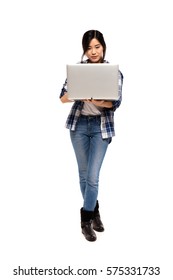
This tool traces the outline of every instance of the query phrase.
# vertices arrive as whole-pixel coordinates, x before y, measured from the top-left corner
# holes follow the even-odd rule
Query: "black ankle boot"
[[[98,201],[97,201],[94,211],[94,215],[92,224],[93,226],[93,228],[95,231],[102,232],[104,231],[104,227],[102,222],[101,219],[99,211],[99,205]]]
[[[91,211],[85,211],[82,207],[81,209],[81,226],[82,232],[87,240],[90,241],[95,241],[97,238],[92,226],[92,222],[93,216],[94,213]]]

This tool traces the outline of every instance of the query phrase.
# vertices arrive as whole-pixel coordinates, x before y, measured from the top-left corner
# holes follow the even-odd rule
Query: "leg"
[[[78,131],[72,131],[70,132],[72,144],[74,149],[78,165],[79,175],[80,184],[81,192],[84,199],[86,187],[86,182],[88,163],[89,153],[88,153],[90,149],[90,136],[89,136],[83,131],[79,131],[79,125],[78,127]],[[87,211],[83,208],[82,207],[80,211],[81,217],[81,226],[82,232],[87,240],[90,241],[95,241],[97,238],[92,226],[92,221],[94,216],[94,212],[92,211]]]
[[[107,148],[110,142],[110,139],[102,139],[101,133],[95,133],[91,138],[91,139],[88,162],[88,167],[86,176],[86,186],[84,200],[84,209],[88,211],[94,211],[96,204],[98,193],[99,181],[99,177],[100,171]]]
[[[82,195],[83,199],[84,198],[86,186],[86,178],[87,174],[88,162],[89,153],[88,153],[90,145],[90,138],[84,131],[77,129],[79,130],[74,131],[70,131],[70,134],[72,143],[76,157],[78,166],[79,177],[80,187]]]

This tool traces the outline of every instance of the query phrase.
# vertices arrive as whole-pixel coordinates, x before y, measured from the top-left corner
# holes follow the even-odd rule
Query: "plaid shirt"
[[[122,99],[122,94],[123,76],[122,74],[119,70],[119,91],[118,89],[119,95],[119,99],[115,101],[112,101],[113,107],[111,108],[104,108],[101,112],[101,128],[102,138],[104,139],[109,138],[115,136],[114,121],[114,111],[120,106]],[[71,130],[75,130],[77,122],[81,114],[81,111],[83,107],[84,102],[82,101],[75,101],[68,116],[65,127]],[[60,99],[67,91],[67,79],[66,79],[60,94]],[[88,61],[87,60],[82,63],[88,63]],[[104,63],[109,63],[106,61],[104,61]]]

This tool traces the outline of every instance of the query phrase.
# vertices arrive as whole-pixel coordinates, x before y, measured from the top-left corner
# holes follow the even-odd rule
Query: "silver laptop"
[[[119,69],[118,65],[106,63],[90,63],[86,64],[67,64],[67,88],[69,99],[75,100],[88,99],[113,100],[117,100],[119,98],[118,93],[118,69]]]

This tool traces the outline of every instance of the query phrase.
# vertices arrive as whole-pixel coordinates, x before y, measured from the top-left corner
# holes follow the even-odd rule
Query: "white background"
[[[173,91],[172,80],[172,21],[171,0],[155,1],[124,0],[114,1],[66,1],[37,1],[17,1],[1,1],[0,8],[0,72],[0,137],[1,185],[0,196],[1,230],[1,279],[26,279],[26,276],[13,276],[13,269],[18,267],[27,268],[33,267],[44,268],[65,268],[69,265],[75,268],[95,268],[104,270],[94,279],[114,279],[115,276],[106,276],[106,267],[111,266],[161,266],[161,276],[124,276],[124,279],[171,279],[172,275],[172,198],[171,189],[173,185],[172,172],[173,144],[172,127],[172,96]],[[78,62],[82,54],[81,40],[83,33],[90,29],[98,29],[103,33],[107,44],[107,59],[113,63],[118,63],[124,76],[123,97],[122,105],[115,114],[116,136],[109,147],[101,172],[99,197],[101,215],[106,229],[104,233],[97,234],[98,238],[94,243],[87,242],[81,234],[79,210],[82,204],[78,181],[77,167],[69,136],[69,131],[64,126],[71,104],[62,104],[59,100],[59,95],[66,76],[66,64],[70,62]],[[40,279],[56,279],[50,276],[40,276]],[[81,278],[89,279],[88,275]]]

